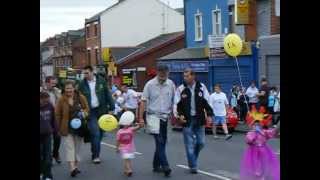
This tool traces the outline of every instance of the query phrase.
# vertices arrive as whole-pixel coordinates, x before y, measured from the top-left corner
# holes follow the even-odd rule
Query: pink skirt
[[[247,150],[245,152],[241,163],[240,176],[240,180],[280,180],[280,163],[278,158],[276,155],[269,146],[265,145],[261,147],[255,146],[249,146]]]

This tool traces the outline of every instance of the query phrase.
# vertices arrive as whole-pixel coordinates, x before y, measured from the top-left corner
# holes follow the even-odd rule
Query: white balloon
[[[121,125],[128,125],[132,124],[133,120],[134,122],[135,117],[134,113],[131,112],[131,111],[127,111],[123,113],[120,118],[119,123]]]

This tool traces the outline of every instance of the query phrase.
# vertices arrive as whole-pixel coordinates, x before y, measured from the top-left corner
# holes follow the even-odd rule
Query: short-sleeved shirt
[[[123,105],[127,108],[132,109],[136,109],[138,105],[138,95],[134,90],[130,89],[127,89],[129,90],[125,93],[123,93],[124,101],[125,99],[125,105]]]
[[[253,89],[250,85],[250,88],[249,86],[246,92],[246,96],[247,94],[249,98],[249,103],[256,103],[258,102],[258,98],[257,98],[256,94],[260,92],[259,91],[255,86]]]
[[[117,135],[116,133],[116,138],[120,145],[119,148],[122,153],[133,153],[135,151],[134,138],[134,131],[132,127],[128,127],[130,128],[125,128],[118,130]]]
[[[211,95],[210,96],[209,101],[209,105],[212,107],[214,115],[217,116],[226,116],[226,105],[229,105],[228,100],[225,93],[222,92],[218,93],[217,93],[216,92]]]
[[[147,103],[146,109],[147,113],[156,115],[160,118],[164,117],[165,120],[172,111],[173,107],[175,90],[175,86],[172,80],[168,79],[162,84],[160,84],[158,79],[157,76],[146,83],[142,95],[141,100],[146,101]]]

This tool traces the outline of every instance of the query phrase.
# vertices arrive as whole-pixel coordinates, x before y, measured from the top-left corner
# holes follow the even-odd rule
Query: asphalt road
[[[196,175],[190,174],[187,168],[187,161],[183,141],[182,133],[178,131],[173,131],[169,130],[168,135],[167,154],[170,165],[172,169],[172,173],[169,179],[176,180],[233,180],[238,179],[239,175],[240,163],[242,155],[246,147],[244,140],[244,133],[239,133],[235,132],[233,138],[227,142],[223,139],[214,140],[212,135],[206,135],[206,147],[201,151],[198,163],[200,172]],[[82,160],[80,166],[81,173],[75,178],[70,177],[69,171],[67,163],[63,161],[61,165],[53,163],[53,175],[55,180],[67,180],[71,179],[86,180],[106,180],[117,179],[148,180],[153,179],[158,180],[166,179],[162,174],[152,173],[152,165],[153,155],[155,147],[153,137],[141,131],[136,134],[135,142],[136,146],[136,157],[133,161],[133,168],[134,172],[133,176],[129,178],[123,175],[123,163],[121,158],[115,151],[114,147],[115,143],[115,133],[106,133],[106,136],[103,140],[101,152],[101,157],[102,163],[98,165],[92,164],[91,161],[90,144],[85,144],[82,146],[81,153]],[[280,139],[273,139],[269,141],[269,143],[276,153],[279,152],[280,146]],[[64,158],[63,145],[61,148],[61,153],[62,159]]]

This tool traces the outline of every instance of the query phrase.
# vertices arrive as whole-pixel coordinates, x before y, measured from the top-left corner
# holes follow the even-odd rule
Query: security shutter
[[[266,64],[267,68],[266,70],[267,74],[267,78],[271,86],[279,86],[280,84],[280,56],[278,55],[272,55],[274,56],[269,55],[267,56],[266,57]]]

